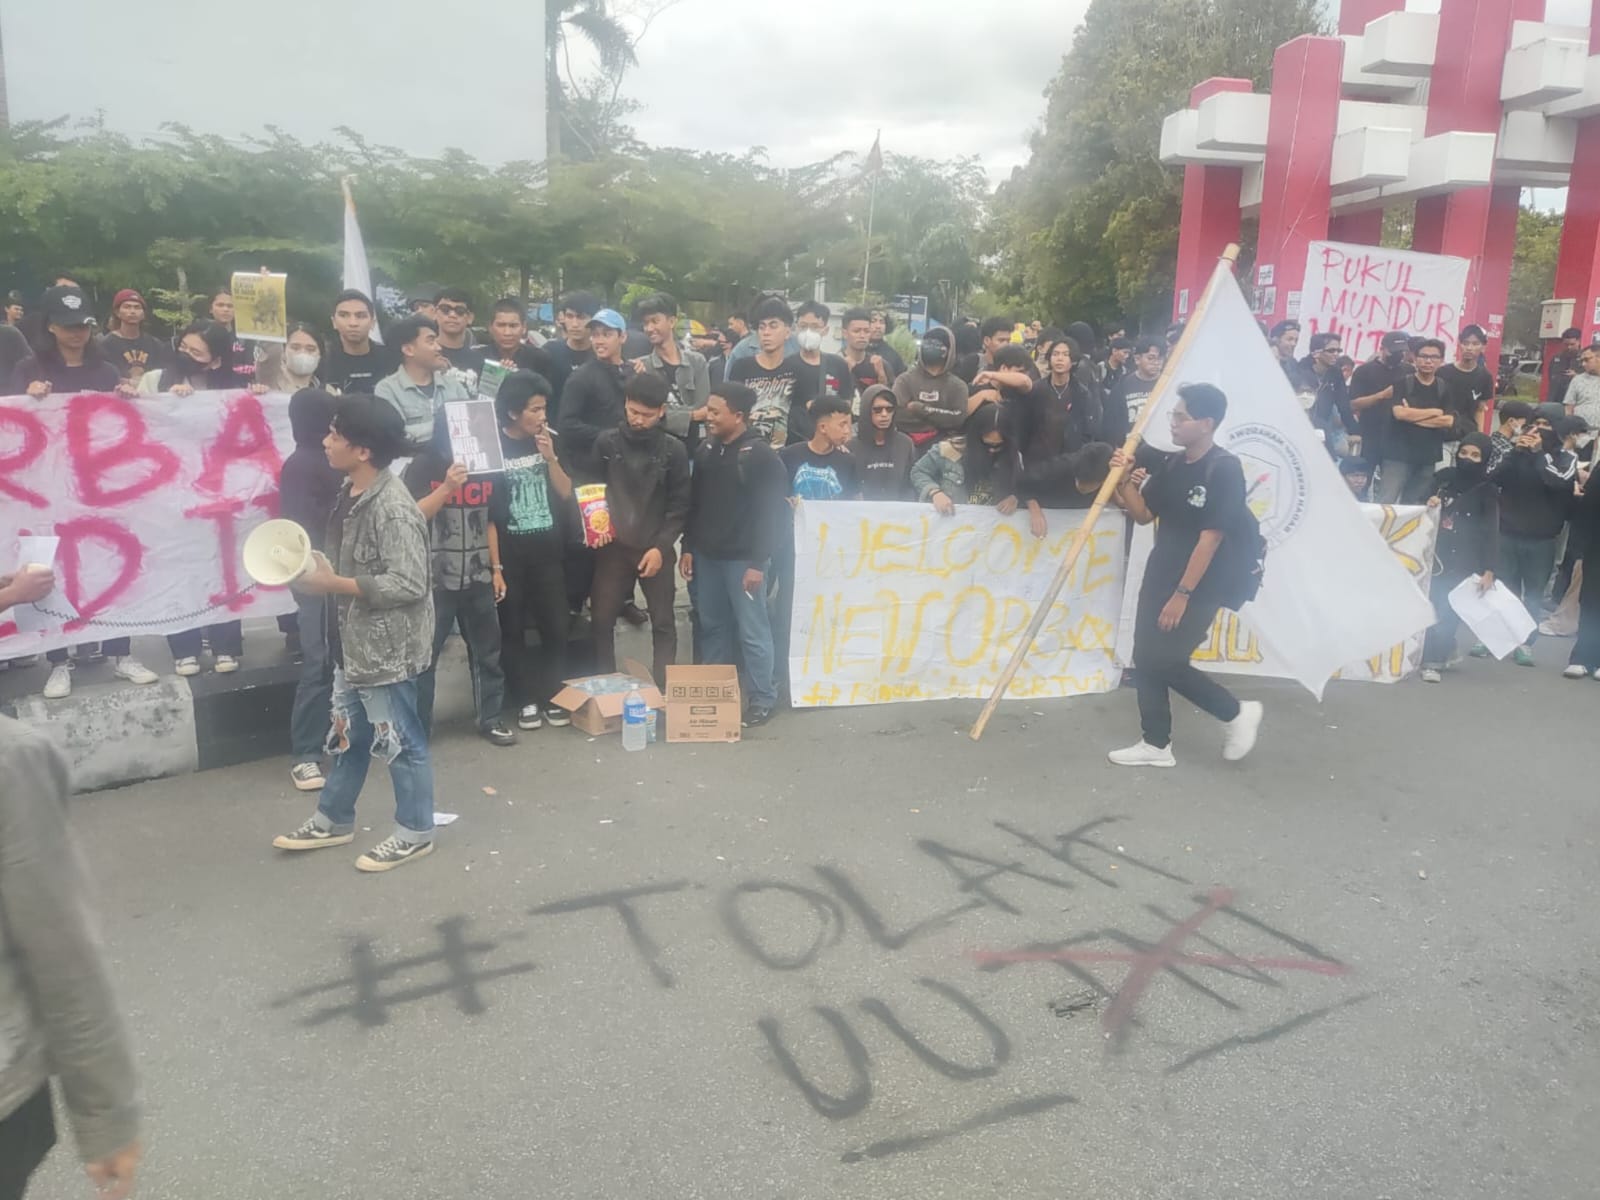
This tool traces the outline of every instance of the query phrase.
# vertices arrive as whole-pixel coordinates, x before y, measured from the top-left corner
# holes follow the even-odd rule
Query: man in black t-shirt
[[[490,344],[473,346],[460,360],[452,358],[452,364],[470,377],[469,391],[491,398],[496,391],[480,384],[485,363],[496,364],[507,372],[518,370],[530,371],[548,380],[555,369],[553,359],[544,349],[528,344],[526,320],[521,302],[511,296],[495,302],[489,325]],[[446,356],[450,358],[450,351],[445,349]]]
[[[825,304],[809,300],[796,310],[796,338],[800,345],[800,390],[811,398],[835,394],[850,402],[853,416],[857,411],[857,393],[854,374],[844,358],[839,355],[823,351],[822,346],[827,335],[831,313]],[[812,430],[809,418],[798,428],[792,423],[789,432],[789,444],[810,440]]]
[[[779,697],[788,697],[790,632],[794,603],[795,571],[792,506],[801,501],[859,500],[862,493],[858,464],[845,447],[853,434],[849,401],[834,395],[825,395],[813,403],[809,416],[814,428],[809,441],[792,443],[778,453],[787,474],[791,508],[781,510],[782,528],[775,532],[772,572],[775,591],[770,600],[776,686]]]
[[[1394,330],[1383,337],[1378,356],[1356,367],[1349,381],[1350,406],[1357,422],[1361,443],[1358,454],[1367,461],[1375,463],[1382,457],[1387,418],[1383,405],[1393,399],[1396,385],[1406,376],[1404,361],[1409,344],[1407,334]]]
[[[1444,388],[1450,410],[1456,419],[1455,437],[1473,432],[1482,432],[1482,407],[1494,398],[1496,381],[1481,361],[1488,341],[1485,332],[1479,325],[1471,324],[1461,330],[1458,341],[1456,363],[1444,365],[1437,375]]]
[[[1379,469],[1377,500],[1378,504],[1423,504],[1430,494],[1433,477],[1443,457],[1443,445],[1451,438],[1457,422],[1445,389],[1438,376],[1445,354],[1444,342],[1428,338],[1420,343],[1415,356],[1415,375],[1404,378],[1394,385],[1390,399],[1380,402],[1379,410],[1387,415],[1388,424],[1383,433],[1383,452]]]
[[[147,307],[141,294],[132,289],[122,289],[114,298],[109,329],[98,341],[104,357],[116,367],[120,376],[136,384],[146,371],[161,369],[165,364],[168,348],[164,342],[144,332],[143,325],[147,315]]]
[[[325,386],[340,393],[373,393],[377,383],[398,370],[399,356],[389,348],[373,341],[371,335],[376,324],[371,299],[358,290],[349,289],[336,296],[332,321],[337,337],[323,361],[319,374]]]
[[[1123,443],[1140,415],[1160,376],[1166,353],[1165,343],[1159,338],[1141,336],[1135,343],[1131,360],[1133,369],[1110,387],[1102,416],[1100,439],[1119,446]]]
[[[439,327],[439,347],[462,383],[471,392],[476,392],[477,370],[483,359],[483,352],[476,346],[472,331],[474,315],[470,293],[459,287],[441,288],[434,298],[435,319]]]
[[[1214,445],[1215,432],[1228,410],[1225,394],[1210,384],[1181,385],[1171,416],[1171,437],[1181,450],[1158,462],[1141,488],[1132,476],[1119,483],[1117,498],[1139,524],[1159,523],[1138,598],[1133,655],[1143,740],[1107,756],[1115,765],[1169,767],[1177,765],[1171,746],[1172,722],[1169,691],[1175,691],[1224,723],[1224,759],[1234,762],[1246,756],[1255,744],[1264,709],[1258,701],[1242,702],[1190,662],[1194,649],[1209,636],[1218,610],[1233,598],[1255,549],[1245,541],[1256,527],[1247,507],[1244,476],[1238,459]],[[1120,448],[1113,457],[1113,470],[1134,465]]]

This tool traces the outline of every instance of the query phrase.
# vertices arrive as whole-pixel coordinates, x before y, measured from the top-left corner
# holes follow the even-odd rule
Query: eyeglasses
[[[1421,362],[1443,362],[1443,356],[1437,353],[1425,353],[1416,355],[1416,361]]]
[[[436,306],[436,311],[442,314],[456,316],[463,316],[471,311],[466,305],[451,303],[441,303]]]
[[[1342,347],[1338,346],[1325,346],[1320,352],[1325,354],[1337,356],[1343,353]]]
[[[873,405],[870,410],[873,413],[892,413],[896,411],[895,406],[885,406]]]

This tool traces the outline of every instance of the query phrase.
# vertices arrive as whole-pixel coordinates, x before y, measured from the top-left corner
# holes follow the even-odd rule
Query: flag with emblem
[[[1216,444],[1241,459],[1249,502],[1268,545],[1262,584],[1256,599],[1242,606],[1241,616],[1289,675],[1320,697],[1327,682],[1341,667],[1382,653],[1433,624],[1433,607],[1344,483],[1318,432],[1310,423],[1258,325],[1227,262],[1217,268],[1229,276],[1213,289],[1213,299],[1198,319],[1170,388],[1158,396],[1144,439],[1159,450],[1176,451],[1168,419],[1181,384],[1204,382],[1218,386],[1228,398],[1228,412],[1216,435]],[[1130,588],[1143,565],[1130,563]]]

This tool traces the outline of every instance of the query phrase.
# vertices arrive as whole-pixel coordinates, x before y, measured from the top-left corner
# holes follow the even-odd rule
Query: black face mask
[[[631,443],[640,444],[652,441],[657,435],[659,428],[659,424],[643,429],[637,429],[625,423],[621,426],[622,438]]]
[[[936,367],[945,365],[948,357],[946,349],[942,344],[935,342],[924,342],[920,351],[920,360],[924,366]]]
[[[1540,430],[1543,451],[1548,454],[1555,454],[1561,447],[1561,440],[1554,430],[1550,429]]]
[[[1482,461],[1471,461],[1458,457],[1456,461],[1456,472],[1459,480],[1464,484],[1470,485],[1486,478],[1488,470],[1487,464]]]

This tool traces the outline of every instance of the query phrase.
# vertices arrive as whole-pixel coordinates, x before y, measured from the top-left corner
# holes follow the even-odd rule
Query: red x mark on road
[[[1039,961],[1083,963],[1127,962],[1132,966],[1102,1016],[1102,1030],[1107,1038],[1122,1034],[1143,993],[1157,972],[1180,964],[1224,968],[1244,967],[1259,970],[1297,970],[1332,976],[1343,976],[1350,969],[1343,964],[1325,959],[1278,957],[1246,957],[1223,954],[1196,954],[1183,951],[1184,943],[1218,912],[1232,904],[1235,894],[1229,887],[1212,888],[1202,906],[1186,920],[1172,927],[1155,946],[1147,950],[1101,950],[1073,947],[1046,950],[980,951],[973,956],[980,967]]]

